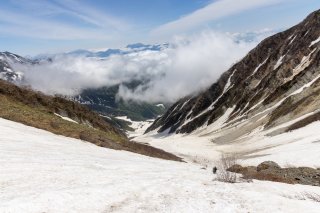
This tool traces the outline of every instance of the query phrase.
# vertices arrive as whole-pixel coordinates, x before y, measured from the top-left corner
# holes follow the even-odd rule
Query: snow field
[[[116,151],[103,148],[78,140],[55,135],[47,132],[2,119],[0,119],[0,212],[156,212],[306,212],[319,212],[320,204],[309,199],[303,200],[297,196],[305,192],[314,193],[319,191],[317,187],[256,181],[249,183],[226,184],[221,182],[213,181],[214,177],[210,170],[202,170],[199,165],[160,160],[123,151]]]

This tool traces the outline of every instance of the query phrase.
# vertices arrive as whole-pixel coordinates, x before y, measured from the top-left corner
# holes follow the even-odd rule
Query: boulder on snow
[[[263,170],[272,169],[281,169],[281,167],[276,163],[272,161],[266,161],[264,162],[263,162],[257,166],[257,170],[258,172]]]

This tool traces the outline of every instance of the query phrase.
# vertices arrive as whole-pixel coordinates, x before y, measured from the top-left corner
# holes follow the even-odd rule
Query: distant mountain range
[[[106,58],[113,55],[122,55],[139,52],[146,51],[160,51],[169,47],[168,43],[152,45],[144,44],[140,43],[136,43],[134,44],[130,44],[125,47],[126,48],[120,49],[107,49],[103,51],[89,51],[91,50],[80,49],[64,53],[52,54],[44,54],[34,57],[34,59],[45,59],[52,58],[58,56],[64,55],[71,56],[80,57],[78,56],[85,57],[89,57]]]

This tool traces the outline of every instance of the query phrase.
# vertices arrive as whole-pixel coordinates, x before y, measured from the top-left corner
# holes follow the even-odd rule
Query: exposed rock
[[[246,168],[238,164],[236,164],[227,169],[228,171],[238,173],[242,173],[244,170]]]
[[[256,167],[251,166],[247,167],[244,167],[240,165],[235,165],[228,169],[228,171],[242,174],[245,179],[254,179],[272,181],[277,182],[281,182],[293,184],[300,184],[307,185],[320,186],[320,170],[307,167],[289,168],[282,168],[276,163],[272,161],[267,161],[260,164]]]
[[[258,172],[263,170],[270,169],[281,169],[281,167],[276,163],[272,161],[266,161],[264,162],[263,162],[257,166],[257,170]]]

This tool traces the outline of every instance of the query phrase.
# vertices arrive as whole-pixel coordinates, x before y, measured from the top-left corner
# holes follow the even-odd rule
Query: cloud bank
[[[131,100],[151,102],[173,102],[182,97],[197,92],[209,86],[217,80],[222,73],[228,69],[231,65],[244,56],[249,50],[255,46],[257,42],[238,42],[233,35],[208,31],[186,37],[178,37],[172,42],[170,47],[161,51],[146,51],[124,55],[116,55],[103,59],[79,57],[57,57],[51,62],[41,63],[37,65],[27,66],[16,65],[16,69],[25,73],[25,81],[35,89],[50,94],[77,95],[84,89],[89,88],[98,88],[104,86],[110,86],[134,80],[147,80],[144,84],[139,86],[133,90],[121,85],[118,96],[125,100],[131,99]]]

